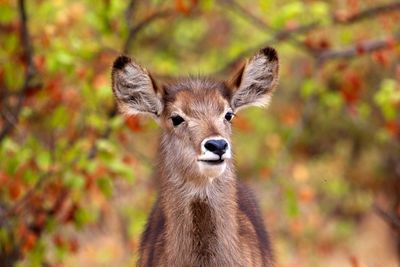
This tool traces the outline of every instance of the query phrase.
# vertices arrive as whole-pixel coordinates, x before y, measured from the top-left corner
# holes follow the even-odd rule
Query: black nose
[[[224,140],[220,140],[209,140],[204,144],[205,148],[211,152],[220,156],[221,157],[226,151],[228,147],[228,143]]]

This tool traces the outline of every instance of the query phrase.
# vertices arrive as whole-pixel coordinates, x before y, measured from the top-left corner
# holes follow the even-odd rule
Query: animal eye
[[[225,115],[225,119],[228,121],[231,121],[233,119],[234,115],[234,113],[229,111],[229,113],[228,111]]]
[[[184,122],[184,120],[181,116],[177,115],[173,116],[172,115],[171,119],[174,126],[175,127],[179,125],[183,122]]]

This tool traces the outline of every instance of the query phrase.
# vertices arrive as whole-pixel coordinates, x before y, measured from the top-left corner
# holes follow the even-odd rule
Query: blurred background
[[[225,78],[260,48],[271,45],[278,50],[281,61],[280,84],[268,109],[251,108],[238,114],[234,121],[234,148],[242,153],[235,158],[239,176],[255,190],[272,238],[278,266],[289,267],[317,266],[382,267],[399,266],[400,242],[400,2],[392,0],[341,0],[323,1],[261,0],[257,1],[231,0],[125,0],[79,0],[0,0],[0,267],[69,266],[134,266],[141,232],[155,197],[155,186],[152,178],[159,128],[151,119],[143,117],[124,118],[115,111],[110,84],[110,70],[114,58],[123,53],[134,57],[160,80],[169,80],[180,75],[201,74]]]

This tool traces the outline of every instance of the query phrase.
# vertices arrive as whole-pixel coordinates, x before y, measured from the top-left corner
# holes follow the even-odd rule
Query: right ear
[[[112,89],[119,108],[122,113],[126,115],[131,115],[141,113],[145,113],[150,114],[156,117],[159,117],[163,109],[162,98],[153,79],[147,71],[139,65],[135,63],[132,59],[123,55],[117,58],[113,63],[112,76]]]

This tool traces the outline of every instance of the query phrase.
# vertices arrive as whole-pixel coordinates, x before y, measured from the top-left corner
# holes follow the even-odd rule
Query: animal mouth
[[[212,165],[216,165],[220,164],[224,162],[224,159],[223,159],[219,158],[221,159],[207,160],[199,160],[199,161]]]

